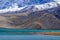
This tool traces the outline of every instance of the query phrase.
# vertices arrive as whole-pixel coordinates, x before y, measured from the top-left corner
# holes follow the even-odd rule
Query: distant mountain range
[[[60,29],[60,16],[59,16],[59,11],[58,10],[60,9],[60,6],[54,8],[48,9],[47,10],[43,10],[41,11],[41,10],[40,11],[34,11],[34,10],[32,10],[32,8],[35,8],[33,5],[32,8],[27,9],[23,11],[22,10],[17,12],[15,12],[16,13],[12,12],[10,13],[8,12],[8,13],[3,13],[3,14],[0,14],[0,17],[1,19],[0,19],[0,26],[2,28],[38,29],[39,30],[39,29]],[[56,13],[56,12],[58,12]],[[58,14],[57,14],[58,13]]]
[[[9,13],[12,13],[12,12],[15,13],[16,12],[22,11],[23,12],[26,11],[30,9],[30,10],[33,10],[34,11],[46,10],[51,8],[54,8],[58,6],[58,3],[55,1],[54,0],[19,0],[18,2],[17,0],[6,0],[6,2],[4,0],[2,0],[2,2],[0,3],[1,5],[0,8],[1,10],[0,10],[0,15],[1,13],[6,13],[9,12]],[[19,7],[19,5],[24,5],[24,6],[21,6]],[[9,4],[10,2],[11,4]],[[20,3],[20,2],[22,2]],[[25,2],[27,2],[25,3]],[[26,4],[26,3],[28,3]],[[29,3],[31,3],[29,4]],[[5,2],[5,3],[4,2]],[[2,3],[2,4],[1,3]],[[7,3],[7,4],[6,3]],[[6,5],[5,4],[6,4]]]
[[[15,0],[0,0],[0,9],[6,9],[4,8],[14,7],[12,6],[16,3],[18,7],[22,7],[26,5],[33,5],[38,4],[42,4],[53,1],[54,0],[17,0],[19,1]]]
[[[57,3],[55,2],[46,3],[41,5],[30,5],[30,6],[26,6],[21,9],[21,10],[16,10],[15,12],[14,10],[11,11],[10,10],[8,11],[8,10],[4,10],[4,11],[0,12],[0,15],[13,15],[14,14],[16,15],[17,14],[18,15],[18,14],[21,14],[22,15],[22,14],[27,14],[27,13],[35,12],[35,11],[46,11],[54,15],[58,18],[60,19],[60,4]],[[53,3],[55,3],[53,4]],[[52,4],[53,4],[53,5]],[[55,5],[54,4],[55,4]],[[46,6],[47,5],[47,6]],[[18,8],[19,9],[19,8]],[[4,12],[5,11],[5,12]]]
[[[41,0],[39,1],[39,0],[38,1],[36,0],[35,1],[31,1],[31,3],[34,3],[30,5],[31,4],[19,8],[16,3],[14,5],[12,5],[12,7],[10,7],[9,9],[3,9],[3,10],[0,10],[0,28],[20,28],[20,29],[60,29],[60,4],[55,1],[51,2],[52,0],[47,3],[43,3],[43,2],[47,2],[47,0],[44,1],[44,0],[43,1]],[[22,0],[19,0],[18,4],[21,1],[21,2],[24,2]],[[30,0],[26,0],[26,1],[29,1],[27,3],[30,2]],[[43,4],[39,4],[40,2],[41,1]],[[35,4],[36,2],[39,2],[39,3]],[[25,0],[24,0],[25,1]]]

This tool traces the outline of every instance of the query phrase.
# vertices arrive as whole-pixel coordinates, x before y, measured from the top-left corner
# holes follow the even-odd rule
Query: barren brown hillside
[[[38,13],[34,12],[32,13],[27,13],[27,16],[23,14],[21,15],[5,15],[1,16],[0,14],[0,28],[14,28],[27,29],[60,29],[60,19],[56,18],[54,15],[47,13],[41,12],[43,13],[37,12]],[[23,15],[25,16],[22,16]]]

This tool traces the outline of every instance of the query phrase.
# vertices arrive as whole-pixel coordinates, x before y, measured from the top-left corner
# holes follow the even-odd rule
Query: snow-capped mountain
[[[53,1],[51,0],[17,0],[19,1],[15,0],[0,0],[0,9],[3,9],[7,8],[12,7],[12,5],[16,4],[15,3],[19,6],[17,7],[22,7],[26,5],[32,5],[37,4],[41,4]]]
[[[21,27],[27,28],[28,29],[28,28],[32,28],[33,27],[35,29],[36,26],[38,29],[41,29],[43,27],[44,29],[45,27],[48,28],[48,27],[53,29],[60,29],[60,20],[59,19],[60,19],[60,4],[59,1],[54,0],[52,1],[52,0],[49,1],[49,0],[19,0],[17,1],[17,0],[5,0],[6,2],[3,2],[4,0],[2,2],[3,4],[0,5],[0,17],[1,19],[0,19],[0,24],[2,24],[2,26],[0,26],[1,27],[3,26],[5,28],[5,26],[7,27],[11,27],[12,26],[12,27],[20,27],[21,28]],[[7,23],[7,26],[5,25]],[[36,24],[39,24],[39,25]],[[6,2],[7,2],[7,3]],[[59,18],[59,19],[58,18]],[[4,25],[3,24],[4,24]],[[11,26],[10,26],[11,25]],[[40,26],[39,25],[40,25]]]
[[[26,11],[30,10],[31,11],[35,11],[46,10],[52,8],[58,7],[59,6],[58,3],[54,2],[49,2],[51,3],[47,3],[39,5],[32,5],[28,6],[21,11]]]
[[[29,10],[34,11],[38,11],[47,9],[51,8],[56,7],[58,6],[56,2],[52,2],[43,4],[33,5],[28,5],[18,8],[17,4],[15,2],[14,6],[13,4],[11,8],[10,6],[9,9],[4,9],[0,10],[0,13],[3,13],[13,11],[21,11],[19,10],[24,11]]]
[[[0,7],[1,11],[0,9],[0,13],[12,12],[19,11],[24,11],[28,10],[33,11],[38,11],[48,9],[52,8],[57,7],[59,3],[57,2],[59,1],[51,0],[17,0],[19,1],[15,0],[7,0],[3,1],[5,0],[0,0],[0,5],[1,3]]]

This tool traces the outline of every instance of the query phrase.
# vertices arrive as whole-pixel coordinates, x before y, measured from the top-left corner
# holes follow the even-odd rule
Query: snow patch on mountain
[[[17,11],[24,9],[26,6],[22,7],[19,8],[17,4],[17,3],[13,4],[12,5],[12,6],[8,8],[0,10],[0,13],[10,12],[14,11],[12,12]]]
[[[56,2],[49,2],[51,3],[47,3],[40,5],[35,5],[35,8],[38,8],[38,10],[42,10],[46,9],[53,8],[58,6]]]
[[[56,3],[60,4],[60,0],[54,0]]]
[[[42,4],[37,4],[39,5],[36,4],[31,6],[30,4],[30,6],[28,5],[22,6],[24,7],[19,7],[17,3],[13,3],[12,6],[11,6],[8,8],[0,10],[0,13],[4,13],[9,12],[19,11],[23,9],[23,10],[26,9],[26,10],[32,7],[33,6],[35,8],[31,8],[34,10],[32,11],[38,11],[48,9],[53,8],[58,6],[57,2],[58,4],[58,2],[54,0],[54,2],[50,2]],[[29,1],[30,0],[28,0],[28,1]]]

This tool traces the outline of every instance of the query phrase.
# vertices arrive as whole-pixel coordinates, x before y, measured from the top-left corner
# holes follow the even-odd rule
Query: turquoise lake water
[[[43,35],[0,35],[0,40],[60,40],[60,36],[55,36]]]

